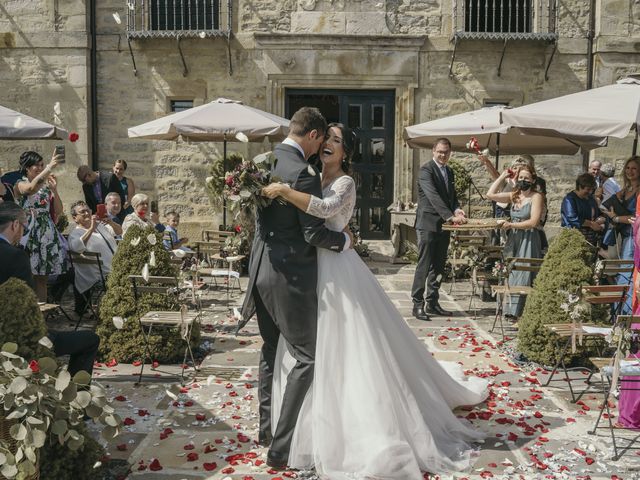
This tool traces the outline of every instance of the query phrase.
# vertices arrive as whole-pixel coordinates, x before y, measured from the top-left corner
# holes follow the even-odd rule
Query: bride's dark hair
[[[341,123],[329,123],[327,131],[332,127],[338,128],[341,132],[343,141],[343,148],[345,153],[345,157],[342,162],[341,167],[344,172],[348,174],[350,173],[351,165],[351,160],[356,149],[358,139],[355,132]]]

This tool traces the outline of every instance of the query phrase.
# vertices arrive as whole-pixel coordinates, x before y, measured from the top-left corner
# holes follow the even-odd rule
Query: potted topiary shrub
[[[129,278],[130,275],[141,275],[145,269],[152,276],[177,276],[177,268],[171,264],[169,254],[163,247],[160,234],[151,228],[143,229],[137,226],[133,226],[128,229],[124,238],[120,243],[112,262],[112,269],[107,282],[107,291],[102,298],[100,306],[100,322],[96,331],[100,338],[100,353],[103,358],[117,360],[121,362],[131,362],[142,358],[144,353],[143,333],[138,322],[139,317],[150,311],[157,310],[179,310],[179,305],[168,295],[144,293],[135,301]],[[180,331],[176,329],[159,329],[150,337],[150,346],[158,362],[168,362],[181,361],[184,348]],[[199,345],[200,333],[197,322],[193,328],[191,340],[192,349]],[[114,322],[114,318],[123,319],[119,322]]]
[[[533,292],[528,295],[523,314],[518,323],[518,349],[529,359],[544,365],[554,365],[558,359],[557,337],[546,328],[545,324],[571,323],[570,312],[564,307],[567,302],[567,292],[577,292],[580,285],[590,285],[593,280],[593,265],[594,251],[577,229],[563,229],[551,244],[533,284]],[[593,308],[589,307],[589,311],[584,313],[588,321],[596,323],[605,323],[608,317],[606,308]],[[567,361],[576,365],[585,363],[584,360],[593,353],[583,349]]]

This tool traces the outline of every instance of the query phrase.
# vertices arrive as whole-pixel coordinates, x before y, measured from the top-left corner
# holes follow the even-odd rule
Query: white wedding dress
[[[318,329],[314,381],[301,410],[293,437],[288,464],[293,468],[308,469],[314,466],[321,479],[371,479],[422,480],[422,471],[438,473],[467,470],[472,464],[475,451],[469,443],[480,440],[486,436],[465,420],[457,418],[451,411],[457,406],[478,404],[487,397],[487,382],[474,376],[465,381],[460,367],[456,363],[458,379],[454,379],[428,351],[407,325],[374,276],[353,249],[340,253],[318,248]],[[341,232],[352,216],[356,196],[355,185],[350,176],[341,176],[323,190],[324,199],[313,198],[307,213],[326,219],[326,227]],[[276,362],[273,389],[273,429],[277,425],[287,374],[295,363],[281,335]]]

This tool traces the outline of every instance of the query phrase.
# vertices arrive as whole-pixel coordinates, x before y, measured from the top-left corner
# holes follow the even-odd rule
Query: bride
[[[466,470],[472,465],[475,451],[469,443],[483,439],[485,435],[452,413],[453,407],[481,403],[487,396],[486,381],[473,377],[465,381],[458,365],[449,373],[432,356],[411,330],[368,268],[353,249],[340,253],[318,248],[318,326],[314,381],[301,409],[293,436],[288,466],[300,469],[315,467],[319,477],[333,480],[376,479],[419,480],[423,478],[422,471],[437,473]],[[341,232],[351,219],[356,200],[355,182],[346,174],[355,144],[355,135],[342,124],[329,124],[328,134],[321,150],[323,199],[274,183],[264,188],[263,194],[271,198],[281,197],[309,214],[326,219],[326,227]],[[281,336],[276,361],[272,397],[272,426],[276,426],[288,371],[295,364]]]

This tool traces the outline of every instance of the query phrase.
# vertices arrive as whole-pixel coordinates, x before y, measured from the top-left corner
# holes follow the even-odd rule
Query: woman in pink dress
[[[620,386],[621,389],[619,399],[619,423],[626,428],[640,428],[640,377],[623,377]],[[636,220],[633,225],[634,262],[633,291],[633,302],[632,306],[633,316],[640,316],[640,301],[638,297],[640,294],[640,275],[637,273],[640,268],[640,235],[638,231],[640,228],[640,221]],[[640,330],[640,323],[632,323],[632,330]],[[640,195],[636,204],[636,212],[640,212]],[[640,353],[632,353],[630,357],[640,358]]]

